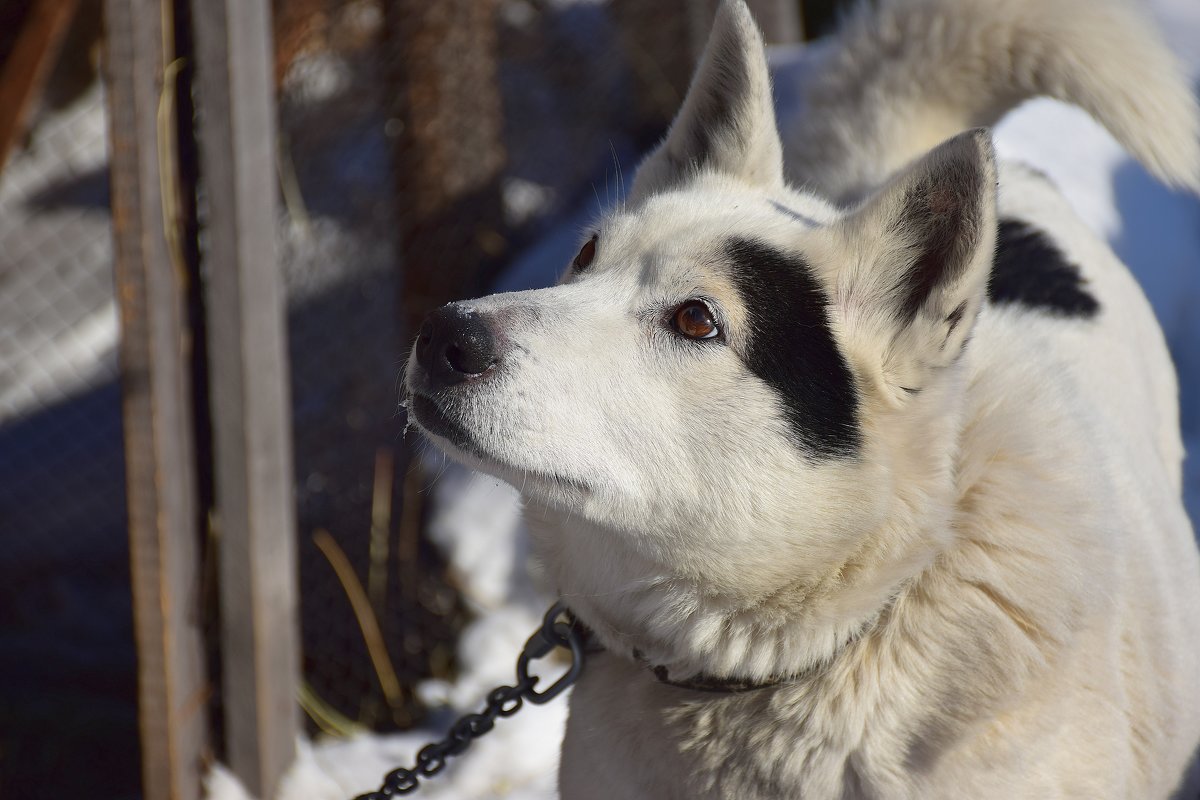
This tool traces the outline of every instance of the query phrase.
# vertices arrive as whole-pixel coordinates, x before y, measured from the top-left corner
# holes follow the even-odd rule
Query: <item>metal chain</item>
[[[527,641],[517,661],[517,682],[515,686],[500,686],[488,693],[486,708],[480,713],[468,714],[455,722],[444,739],[428,744],[418,752],[415,767],[399,768],[387,774],[380,790],[357,796],[356,800],[386,800],[391,797],[413,793],[419,788],[421,778],[431,777],[444,770],[448,757],[462,754],[473,741],[492,730],[498,717],[510,717],[521,709],[525,700],[538,705],[549,702],[578,680],[584,665],[584,632],[561,600],[550,608],[544,616],[542,624]],[[544,657],[558,647],[570,649],[572,660],[568,671],[542,693],[534,690],[539,678],[528,673],[531,663]]]

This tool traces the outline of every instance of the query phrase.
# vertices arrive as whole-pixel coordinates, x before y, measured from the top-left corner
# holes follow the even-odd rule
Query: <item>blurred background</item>
[[[473,708],[495,682],[511,681],[511,662],[543,603],[528,581],[515,500],[510,490],[422,455],[397,406],[399,375],[415,328],[429,310],[452,299],[551,283],[571,258],[587,220],[619,197],[640,158],[671,122],[707,34],[716,0],[274,0],[259,48],[271,148],[268,230],[280,295],[242,313],[279,316],[286,364],[279,415],[291,437],[278,451],[288,472],[283,531],[293,548],[300,770],[282,782],[216,766],[229,760],[221,590],[220,531],[213,522],[221,460],[213,451],[220,405],[209,401],[210,349],[229,343],[213,325],[226,313],[205,290],[213,225],[229,201],[195,131],[217,128],[221,98],[197,91],[196,21],[186,0],[0,0],[0,798],[245,797],[246,792],[333,798],[367,790],[458,709]],[[1200,202],[1159,188],[1086,116],[1040,101],[1014,115],[998,132],[1001,153],[1029,159],[1057,180],[1082,214],[1137,272],[1162,319],[1182,378],[1184,425],[1194,453],[1200,439]],[[121,267],[120,236],[138,236],[147,219],[172,259],[140,269],[171,273],[183,451],[153,457],[158,493],[183,483],[185,532],[152,520],[142,530],[144,487],[129,484],[147,437],[160,436],[161,407],[138,405],[142,368],[154,372],[154,293],[138,304],[138,269]],[[159,670],[172,713],[200,721],[196,740],[166,747],[196,765],[145,764],[139,737],[139,650],[154,646],[134,624],[173,604],[183,608],[196,640],[192,694],[171,700],[171,662]],[[481,749],[471,773],[451,773],[437,797],[551,797],[561,711],[541,708]],[[782,125],[789,115],[788,85],[803,76],[803,41],[820,36],[836,13],[835,0],[766,0],[751,4],[770,42]],[[161,192],[163,206],[138,221],[114,210],[114,158],[150,138],[158,145],[141,158],[143,190]],[[1187,0],[1150,2],[1178,53],[1200,75],[1200,9]],[[136,594],[143,542],[156,533],[189,539],[174,574],[153,593]],[[1188,507],[1200,515],[1200,472],[1191,459]],[[153,711],[142,657],[142,731]],[[129,331],[149,331],[150,353],[136,350]],[[186,775],[208,775],[206,790]]]

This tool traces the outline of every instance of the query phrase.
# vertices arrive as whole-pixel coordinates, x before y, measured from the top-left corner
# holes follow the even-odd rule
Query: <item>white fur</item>
[[[1048,96],[1078,105],[1102,123],[1150,171],[1170,185],[1200,190],[1200,114],[1182,69],[1143,11],[1130,0],[878,0],[860,4],[834,37],[816,46],[814,79],[807,85],[790,140],[785,142],[787,173],[792,181],[834,198],[853,198],[877,184],[903,164],[961,130],[995,124],[1011,107],[1032,96]]]
[[[1161,798],[1169,795],[1200,740],[1200,560],[1180,498],[1181,459],[1174,376],[1161,334],[1140,289],[1114,255],[1081,224],[1046,180],[1016,165],[995,165],[986,134],[976,131],[933,146],[969,126],[992,122],[1027,95],[1050,94],[1087,107],[1162,177],[1187,186],[1200,184],[1197,108],[1150,28],[1120,2],[882,0],[878,17],[856,14],[825,48],[796,141],[787,144],[789,174],[833,200],[863,199],[849,209],[785,184],[760,38],[741,0],[722,3],[707,54],[667,140],[640,170],[630,203],[599,222],[596,262],[554,288],[466,302],[496,328],[506,350],[496,369],[446,395],[448,408],[473,437],[475,454],[434,436],[451,455],[512,482],[522,493],[538,554],[556,588],[605,645],[574,692],[560,775],[563,798]],[[858,386],[863,444],[855,459],[813,459],[790,440],[777,396],[738,359],[753,337],[751,315],[720,266],[723,241],[742,235],[806,257],[829,299],[830,325]],[[1035,222],[1079,268],[1102,311],[1085,321],[983,302],[998,215]],[[913,197],[964,219],[961,269],[946,274],[907,316],[896,305],[921,244]],[[693,296],[710,300],[728,337],[727,347],[697,347],[668,331],[663,314]],[[798,675],[780,686],[728,697],[664,686],[632,656],[634,651],[680,678],[698,674],[756,680]],[[414,358],[407,385],[419,393],[424,379]]]

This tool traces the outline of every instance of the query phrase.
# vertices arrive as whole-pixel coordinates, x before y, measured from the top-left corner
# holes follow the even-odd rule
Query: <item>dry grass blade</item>
[[[299,704],[304,711],[323,733],[343,738],[348,738],[366,730],[363,726],[343,715],[321,698],[306,680],[301,686],[299,698]]]
[[[394,455],[390,448],[379,448],[376,453],[370,529],[368,579],[367,584],[368,594],[376,614],[380,614],[385,606],[387,583],[387,562],[389,554],[388,533],[391,521],[392,501],[392,486],[394,474]]]
[[[387,650],[381,629],[366,592],[345,553],[327,531],[319,528],[313,535],[314,542],[329,562],[350,602],[360,628],[385,698],[392,709],[400,709],[403,705],[403,694],[400,683]]]

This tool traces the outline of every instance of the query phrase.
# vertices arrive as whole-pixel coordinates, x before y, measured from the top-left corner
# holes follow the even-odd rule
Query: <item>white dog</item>
[[[1053,185],[1030,169],[995,162],[986,127],[1028,96],[1050,95],[1085,107],[1155,174],[1170,183],[1200,188],[1200,113],[1172,60],[1148,22],[1118,0],[880,0],[863,6],[817,49],[798,131],[784,148],[777,132],[762,41],[742,0],[726,0],[684,105],[664,142],[640,168],[628,202],[597,223],[560,286],[449,305],[429,317],[406,376],[414,421],[451,455],[520,488],[538,554],[555,586],[602,646],[574,691],[560,774],[563,798],[1167,798],[1200,744],[1200,559],[1183,506],[1176,383],[1161,333],[1139,287],[1105,244],[1076,219]]]

